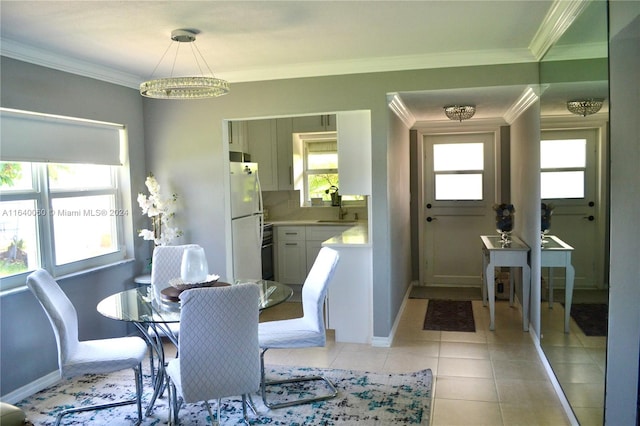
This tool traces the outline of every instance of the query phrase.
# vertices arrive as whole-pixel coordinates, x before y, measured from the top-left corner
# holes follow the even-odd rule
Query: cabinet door
[[[277,245],[278,255],[278,274],[277,281],[287,284],[302,284],[306,277],[306,253],[304,241],[279,241]]]
[[[229,128],[228,132],[229,138],[229,151],[236,152],[248,152],[248,148],[246,145],[246,133],[247,125],[246,121],[232,121],[228,122]]]
[[[276,132],[275,120],[251,120],[247,122],[247,143],[252,162],[258,163],[258,171],[262,190],[267,191],[273,191],[278,189],[277,182],[277,152],[275,148]]]
[[[339,165],[338,169],[340,182],[340,193],[348,195],[371,195],[371,177],[372,173],[371,166],[371,120],[370,111],[355,111],[339,112],[337,119],[337,130]]]
[[[276,145],[277,151],[277,172],[278,190],[294,190],[293,175],[293,151],[292,146],[293,142],[292,133],[292,118],[281,118],[276,120],[277,136],[277,141]]]
[[[322,114],[324,115],[306,116],[301,116],[293,117],[293,133],[304,133],[317,132],[332,131],[336,131],[336,116],[334,115]]]
[[[308,274],[311,269],[320,250],[322,246],[322,241],[306,241],[306,273]]]

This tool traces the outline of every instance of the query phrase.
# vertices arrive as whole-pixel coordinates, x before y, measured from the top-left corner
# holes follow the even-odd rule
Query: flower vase
[[[496,231],[500,234],[502,243],[507,244],[511,243],[511,233],[513,230],[514,218],[514,214],[515,210],[512,204],[508,204],[502,203],[502,204],[494,206],[494,210],[496,211]]]

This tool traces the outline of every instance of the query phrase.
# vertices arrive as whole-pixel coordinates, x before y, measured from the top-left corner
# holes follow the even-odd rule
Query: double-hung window
[[[112,263],[124,258],[123,225],[129,212],[122,208],[119,178],[121,172],[120,149],[124,129],[121,125],[2,109],[2,148],[0,154],[0,278],[2,289],[24,285],[27,274],[38,268],[45,268],[55,276],[76,272]]]
[[[326,201],[330,201],[330,195],[326,192],[330,187],[334,186],[339,188],[338,167],[338,153],[336,140],[306,140],[304,143],[304,181],[305,199],[309,200],[312,198],[321,198]]]

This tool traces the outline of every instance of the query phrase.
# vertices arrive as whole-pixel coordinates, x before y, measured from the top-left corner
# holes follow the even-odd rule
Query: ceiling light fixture
[[[474,116],[476,111],[476,107],[471,105],[461,106],[455,105],[450,106],[445,106],[444,111],[447,117],[452,120],[457,120],[461,122],[464,120],[469,119]]]
[[[567,102],[567,108],[571,113],[585,117],[589,115],[597,113],[601,108],[603,104],[603,99],[584,99],[582,100],[572,100]]]
[[[152,76],[170,49],[174,41],[178,43],[172,67],[171,77],[155,79],[143,82],[140,86],[140,92],[142,96],[159,99],[191,99],[212,98],[227,94],[229,91],[229,83],[224,80],[216,78],[195,43],[196,35],[196,31],[181,29],[172,31],[171,36],[172,41],[153,71]],[[191,43],[192,52],[197,66],[200,71],[201,76],[185,77],[173,77],[173,72],[179,49],[181,43]],[[206,77],[203,72],[203,65],[210,75]]]

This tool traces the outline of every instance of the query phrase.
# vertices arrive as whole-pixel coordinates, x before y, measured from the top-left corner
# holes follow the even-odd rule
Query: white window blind
[[[2,108],[0,108],[0,161],[71,163],[113,165],[122,165],[120,152],[121,144],[121,132],[124,132],[124,126],[112,123],[102,122]]]

